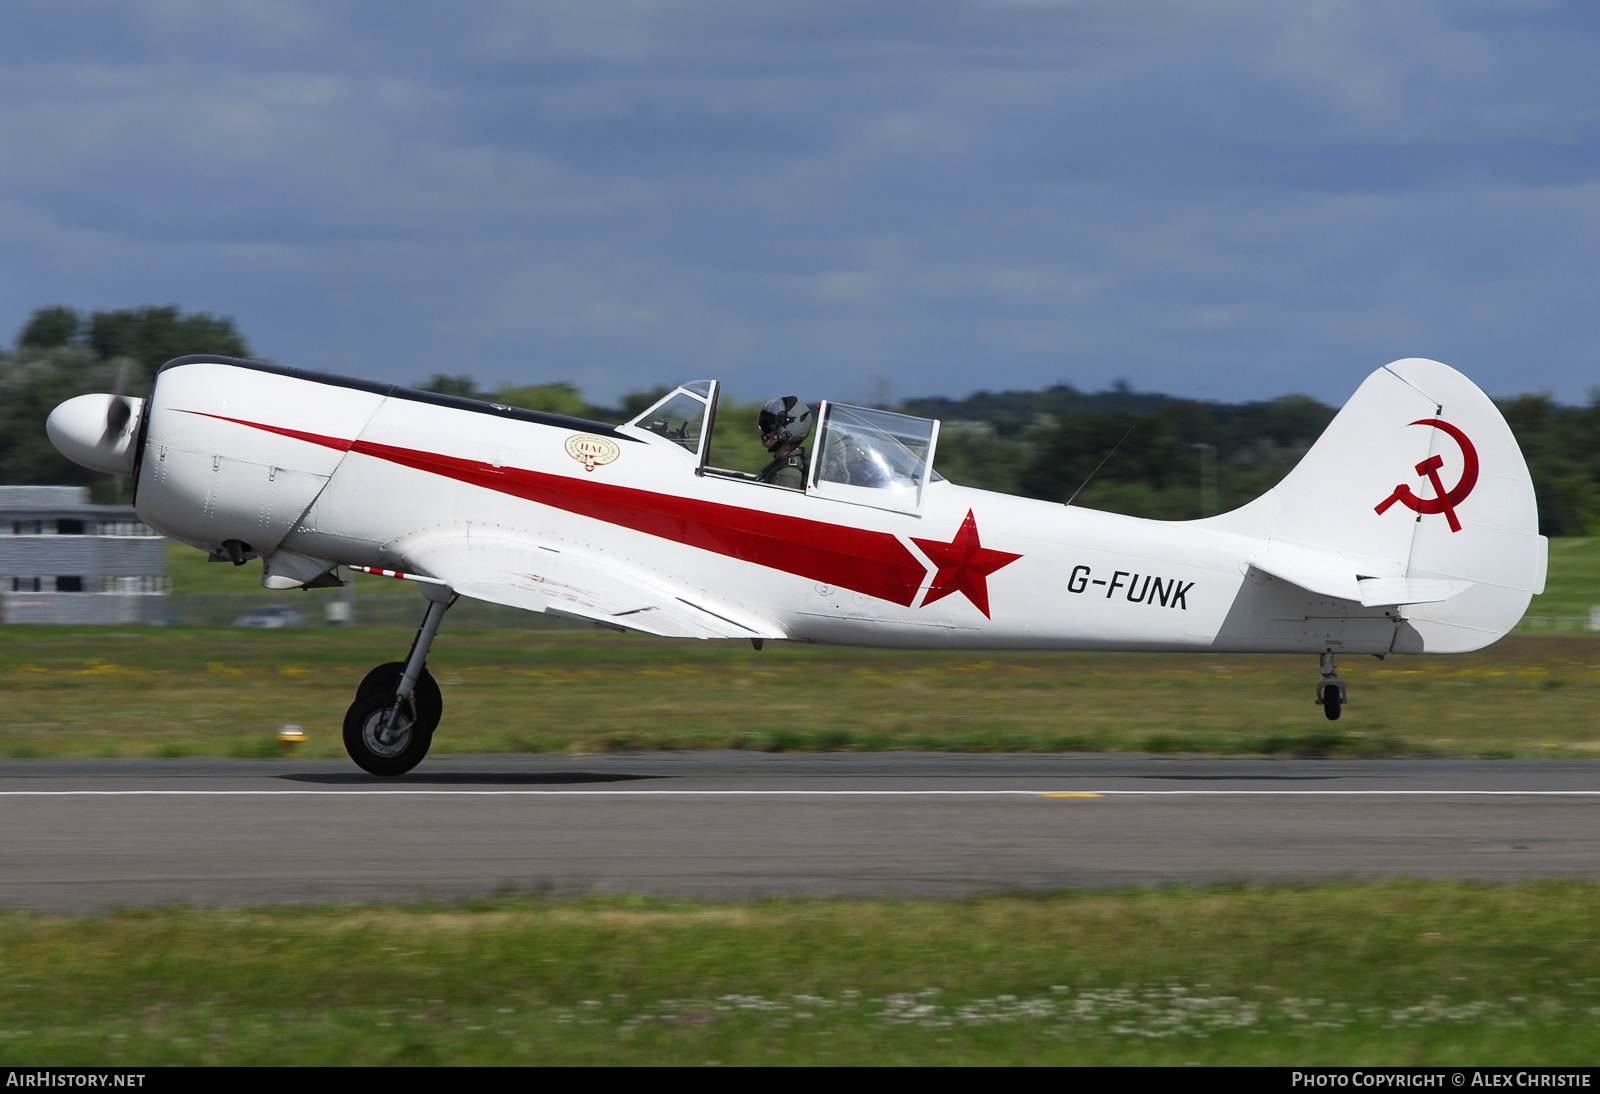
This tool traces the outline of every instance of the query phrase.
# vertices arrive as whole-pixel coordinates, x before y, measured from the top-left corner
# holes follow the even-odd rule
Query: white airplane
[[[134,478],[137,514],[154,529],[238,565],[260,556],[270,590],[336,585],[339,566],[413,580],[429,603],[407,659],[375,667],[362,682],[344,720],[344,744],[357,765],[379,775],[401,775],[426,755],[443,703],[425,662],[446,610],[460,596],[667,637],[811,642],[888,648],[1281,652],[1320,656],[1316,700],[1333,720],[1349,698],[1335,655],[1463,652],[1487,646],[1513,627],[1545,582],[1547,541],[1538,534],[1534,486],[1512,433],[1491,401],[1459,372],[1432,360],[1402,359],[1371,374],[1287,478],[1261,498],[1231,513],[1182,523],[1142,519],[960,487],[933,471],[939,422],[855,406],[820,403],[803,490],[770,485],[708,465],[719,384],[685,383],[626,425],[614,426],[243,360],[193,355],[167,363],[146,400],[103,394],[75,397],[53,410],[46,428],[55,447],[82,466]]]

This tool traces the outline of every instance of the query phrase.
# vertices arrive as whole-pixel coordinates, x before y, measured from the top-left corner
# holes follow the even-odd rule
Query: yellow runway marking
[[[1090,792],[1051,792],[1041,794],[1038,796],[1049,798],[1098,798],[1103,796],[1102,794]]]

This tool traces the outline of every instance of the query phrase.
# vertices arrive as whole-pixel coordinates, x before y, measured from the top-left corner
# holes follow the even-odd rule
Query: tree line
[[[1086,393],[1064,384],[1040,391],[980,392],[963,399],[912,398],[887,409],[943,421],[935,466],[945,477],[963,485],[1063,502],[1076,493],[1077,505],[1157,519],[1187,519],[1240,506],[1277,484],[1324,430],[1337,410],[1303,394],[1238,404],[1203,402],[1132,390],[1120,383],[1107,392]],[[194,352],[249,357],[250,347],[231,319],[182,312],[176,307],[149,307],[84,314],[59,306],[35,311],[9,351],[0,351],[0,483],[79,484],[93,486],[97,500],[112,499],[111,480],[70,464],[49,445],[42,425],[52,407],[78,393],[110,390],[120,370],[132,395],[148,391],[155,372],[166,360]],[[1526,394],[1499,403],[1527,459],[1538,496],[1541,530],[1548,535],[1600,535],[1600,395],[1599,391],[1586,406],[1562,406],[1546,395]],[[670,389],[664,387],[628,393],[616,407],[593,406],[573,383],[507,384],[481,391],[471,376],[436,374],[415,385],[422,389],[598,421],[626,422]],[[756,405],[726,399],[719,406],[713,463],[753,471],[767,460],[755,435]]]
[[[90,485],[95,501],[115,502],[117,489],[110,476],[99,475],[66,460],[50,444],[43,429],[46,418],[57,404],[80,393],[113,391],[120,377],[128,394],[141,395],[149,390],[156,370],[169,359],[193,352],[248,357],[250,348],[231,320],[202,313],[185,315],[176,307],[145,307],[84,314],[60,305],[36,310],[20,331],[11,352],[0,351],[0,484]]]

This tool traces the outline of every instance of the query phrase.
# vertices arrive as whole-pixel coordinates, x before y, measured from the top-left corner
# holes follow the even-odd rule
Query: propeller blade
[[[132,407],[130,402],[124,395],[128,372],[128,363],[124,360],[119,366],[114,382],[111,401],[107,410],[105,429],[101,438],[101,445],[112,446],[121,435],[131,417]]]
[[[131,405],[126,398],[116,398],[108,408],[105,434],[102,439],[104,443],[112,443],[119,437],[126,426],[131,415]]]

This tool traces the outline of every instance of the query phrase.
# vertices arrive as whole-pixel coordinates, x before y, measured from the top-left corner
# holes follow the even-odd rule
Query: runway
[[[399,780],[378,780],[341,761],[121,760],[0,762],[0,907],[74,913],[126,906],[445,899],[496,892],[642,892],[738,899],[781,893],[950,896],[989,891],[1213,882],[1408,876],[1495,880],[1600,877],[1600,762],[1282,760],[1084,755],[769,754],[722,752],[585,756],[439,757]]]

